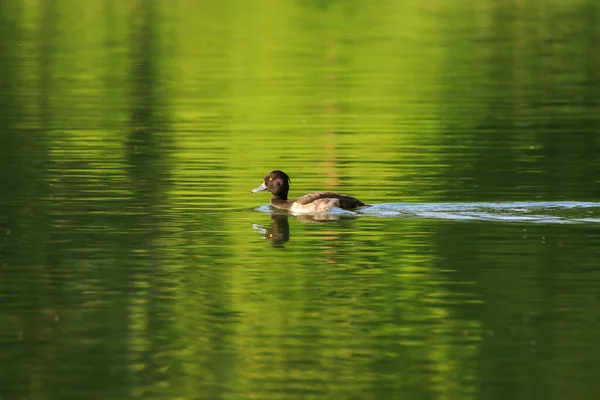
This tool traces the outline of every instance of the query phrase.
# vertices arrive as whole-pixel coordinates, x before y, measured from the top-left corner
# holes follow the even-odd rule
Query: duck
[[[330,192],[318,192],[310,193],[300,197],[295,200],[288,200],[288,194],[291,182],[289,176],[284,172],[280,170],[273,170],[266,175],[262,184],[250,191],[255,193],[267,190],[272,193],[272,197],[270,201],[271,206],[278,209],[291,211],[293,213],[305,213],[326,212],[336,207],[347,210],[355,209],[367,205],[356,198],[347,195]]]

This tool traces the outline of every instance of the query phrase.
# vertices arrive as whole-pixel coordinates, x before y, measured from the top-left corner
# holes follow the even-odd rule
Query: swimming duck
[[[273,207],[297,213],[304,213],[329,211],[336,206],[343,209],[354,209],[358,207],[365,206],[365,204],[356,198],[342,194],[330,192],[317,192],[304,195],[293,201],[288,200],[288,196],[290,180],[287,174],[279,170],[275,170],[267,174],[262,184],[251,191],[255,193],[267,190],[273,194],[270,203]]]

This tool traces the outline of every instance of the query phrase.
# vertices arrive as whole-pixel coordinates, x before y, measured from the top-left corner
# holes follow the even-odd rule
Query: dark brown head
[[[259,191],[267,190],[272,193],[274,198],[279,198],[285,200],[287,200],[289,189],[290,180],[287,174],[279,170],[275,170],[266,175],[263,183],[259,186],[252,190],[252,193],[261,192]]]

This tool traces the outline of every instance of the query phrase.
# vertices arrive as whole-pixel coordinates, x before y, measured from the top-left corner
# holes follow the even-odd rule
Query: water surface
[[[595,399],[599,391],[600,327],[600,192],[598,5],[592,1],[516,3],[497,2],[337,1],[67,1],[0,4],[0,397],[8,399],[132,398],[167,399]],[[335,212],[318,216],[293,216],[269,210],[267,195],[249,193],[271,169],[282,169],[292,177],[291,197],[317,190],[341,191],[374,206],[356,212]]]

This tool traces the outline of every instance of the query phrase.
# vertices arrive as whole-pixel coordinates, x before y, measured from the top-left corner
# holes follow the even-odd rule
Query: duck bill
[[[264,182],[262,184],[252,190],[251,192],[254,193],[260,192],[266,190],[267,188]]]

